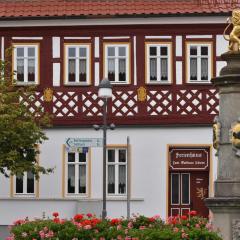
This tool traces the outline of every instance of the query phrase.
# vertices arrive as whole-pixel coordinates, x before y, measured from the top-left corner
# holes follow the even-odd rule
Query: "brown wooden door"
[[[208,195],[208,191],[209,179],[208,172],[170,172],[169,197],[169,216],[183,215],[187,215],[188,212],[192,210],[196,210],[200,216],[208,217],[208,210],[204,204],[204,200]]]

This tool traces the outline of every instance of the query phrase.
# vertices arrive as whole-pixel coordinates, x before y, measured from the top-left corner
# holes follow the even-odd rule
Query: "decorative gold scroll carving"
[[[225,29],[223,35],[224,36],[225,40],[229,41],[229,50],[232,51],[236,52],[240,51],[240,9],[234,9],[232,13],[232,17],[229,17],[227,20],[228,25]],[[231,25],[233,25],[233,28],[230,34],[228,35],[227,36],[226,32]]]
[[[137,97],[138,101],[142,102],[146,100],[147,95],[146,90],[146,88],[145,88],[141,86],[141,88],[140,86],[137,90]]]
[[[53,99],[53,90],[51,88],[48,88],[44,89],[44,101],[47,102],[51,102]]]
[[[196,188],[197,192],[196,193],[197,197],[201,199],[202,200],[204,200],[206,196],[208,190],[207,189],[202,187],[203,188]]]

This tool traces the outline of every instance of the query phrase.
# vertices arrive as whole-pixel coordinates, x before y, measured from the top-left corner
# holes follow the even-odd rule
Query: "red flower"
[[[110,221],[111,226],[112,225],[117,225],[122,221],[120,219],[114,218]]]
[[[53,222],[58,223],[60,223],[60,219],[56,217],[53,219]]]
[[[181,217],[182,220],[187,220],[189,218],[187,216],[183,215]]]
[[[151,222],[155,222],[155,218],[153,217],[151,217],[147,219]]]
[[[53,212],[52,216],[53,215],[56,219],[59,215],[59,213],[58,212]]]
[[[189,212],[189,215],[192,216],[196,216],[197,215],[197,211],[193,210]]]
[[[83,218],[83,214],[77,214],[74,216],[74,220],[77,221],[81,221]]]
[[[88,213],[85,215],[89,218],[93,217],[94,216],[90,213]]]

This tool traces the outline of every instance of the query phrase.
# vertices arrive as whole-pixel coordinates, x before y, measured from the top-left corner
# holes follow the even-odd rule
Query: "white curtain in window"
[[[75,166],[73,165],[69,165],[68,168],[68,179],[70,180],[70,184],[71,186],[75,186]]]
[[[201,61],[201,79],[203,80],[207,80],[208,78],[208,59],[206,58],[202,58]]]
[[[168,77],[167,76],[168,73],[167,68],[168,68],[167,63],[167,59],[161,59],[161,80],[167,80]]]
[[[122,184],[126,184],[126,166],[124,165],[120,165],[119,168],[119,183]]]
[[[80,187],[85,187],[86,185],[86,166],[81,165],[80,167],[79,165],[79,175],[80,183]]]
[[[190,61],[190,79],[193,80],[197,80],[197,58],[191,58]]]
[[[125,73],[126,71],[126,60],[124,59],[119,59],[119,73]]]
[[[112,72],[110,73],[115,72],[115,63],[114,59],[108,59],[108,72]]]
[[[108,184],[114,184],[115,182],[115,166],[113,165],[109,165],[108,168]]]
[[[73,59],[69,59],[69,73],[71,74],[75,73],[75,60]]]
[[[153,80],[157,80],[157,59],[155,58],[151,58],[150,61],[150,79]]]
[[[86,73],[86,60],[85,59],[81,59],[80,62],[80,67],[79,65],[80,70],[79,68],[80,74],[82,74]]]

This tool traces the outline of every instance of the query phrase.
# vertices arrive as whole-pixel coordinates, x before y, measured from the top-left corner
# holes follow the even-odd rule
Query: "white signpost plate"
[[[101,138],[67,138],[65,143],[66,147],[75,148],[94,147],[103,147],[103,139]]]

